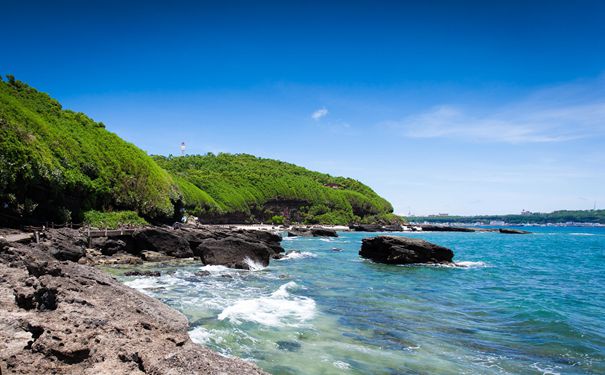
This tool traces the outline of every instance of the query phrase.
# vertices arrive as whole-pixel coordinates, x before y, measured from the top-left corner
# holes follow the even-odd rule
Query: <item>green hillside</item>
[[[171,177],[143,151],[106,130],[103,124],[92,120],[84,114],[64,109],[56,100],[8,76],[8,82],[0,81],[0,212],[6,218],[24,221],[37,218],[58,221],[80,221],[83,217],[83,212],[92,208],[103,210],[132,209],[149,218],[169,217],[174,213],[171,198],[177,198],[177,190]]]
[[[155,156],[156,162],[174,175],[185,196],[184,202],[187,209],[207,218],[229,217],[235,219],[268,221],[272,216],[284,216],[300,222],[334,224],[379,220],[388,221],[396,220],[389,202],[379,196],[367,186],[350,178],[336,177],[312,171],[289,163],[242,154],[221,154],[215,155],[172,157]]]
[[[392,214],[392,206],[368,187],[355,180],[318,173],[287,163],[245,155],[215,155],[176,157],[149,156],[142,150],[106,130],[104,124],[93,120],[81,113],[63,109],[57,101],[8,75],[8,80],[0,82],[0,222],[22,223],[51,221],[60,222],[82,222],[86,212],[95,211],[86,217],[104,221],[103,212],[130,210],[150,221],[167,221],[179,216],[183,210],[200,216],[203,222],[246,222],[291,219],[298,222],[344,224],[355,222],[391,221],[399,219]]]

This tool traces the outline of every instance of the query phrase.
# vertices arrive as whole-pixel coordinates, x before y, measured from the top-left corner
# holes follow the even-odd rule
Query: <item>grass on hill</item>
[[[213,154],[177,157],[154,156],[155,161],[172,174],[183,192],[185,207],[192,212],[201,216],[238,215],[268,221],[274,216],[283,216],[308,223],[339,224],[380,220],[389,221],[398,220],[392,213],[392,205],[367,186],[355,180],[311,171],[299,166],[275,160],[260,158],[245,154],[222,154]]]

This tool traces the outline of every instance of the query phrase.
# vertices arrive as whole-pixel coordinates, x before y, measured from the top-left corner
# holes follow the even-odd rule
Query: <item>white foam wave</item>
[[[560,372],[556,371],[555,368],[549,366],[543,367],[538,363],[533,363],[530,367],[535,370],[544,375],[560,375]]]
[[[291,251],[282,258],[278,260],[282,260],[299,259],[305,258],[309,258],[309,257],[313,258],[317,257],[317,255],[313,253],[309,252],[305,252]]]
[[[244,257],[244,262],[247,266],[248,265],[250,271],[256,271],[263,270],[265,267],[261,264],[257,262],[256,262],[248,257],[246,257],[245,259]]]
[[[252,299],[241,300],[226,308],[219,314],[218,319],[223,320],[228,319],[235,324],[239,324],[243,321],[247,321],[274,327],[291,326],[298,326],[310,319],[314,317],[316,306],[315,301],[310,298],[290,295],[289,291],[298,287],[296,283],[291,281],[281,286],[274,292],[270,295]]]
[[[574,236],[593,236],[596,234],[586,233],[569,233],[569,235]]]
[[[341,361],[337,361],[333,362],[333,364],[336,368],[344,370],[350,369],[350,367],[351,367],[349,363]]]
[[[212,333],[208,330],[202,327],[197,327],[192,330],[188,332],[190,337],[191,338],[193,342],[203,345],[207,344],[211,339],[213,337]]]
[[[455,266],[459,267],[468,268],[482,268],[487,266],[485,262],[479,261],[461,261],[459,262],[454,262]]]

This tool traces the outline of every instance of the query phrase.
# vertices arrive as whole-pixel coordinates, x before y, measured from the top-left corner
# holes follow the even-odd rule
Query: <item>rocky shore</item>
[[[158,301],[121,284],[105,273],[92,267],[67,260],[61,261],[55,257],[69,250],[47,251],[41,247],[0,241],[0,374],[218,374],[263,374],[255,365],[236,358],[226,358],[192,342],[187,334],[188,324],[186,317]]]

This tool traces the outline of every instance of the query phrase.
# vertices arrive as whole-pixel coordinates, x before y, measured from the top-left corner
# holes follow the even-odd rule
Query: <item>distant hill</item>
[[[222,154],[215,155],[172,157],[155,156],[154,158],[159,165],[172,173],[184,194],[185,207],[210,221],[221,221],[221,218],[233,221],[243,220],[268,221],[274,216],[285,216],[300,222],[334,224],[344,224],[352,222],[368,222],[381,221],[390,222],[397,219],[390,204],[367,186],[350,178],[336,177],[308,170],[302,167],[280,161],[260,158],[245,154]]]
[[[560,210],[549,213],[533,213],[521,215],[493,215],[471,216],[449,216],[409,217],[408,219],[413,222],[421,222],[426,221],[436,223],[470,223],[479,222],[488,223],[491,221],[503,221],[510,224],[532,224],[563,223],[571,222],[582,223],[594,223],[605,224],[605,210]]]
[[[142,150],[106,130],[104,124],[93,120],[81,113],[63,109],[59,102],[8,75],[8,81],[0,81],[0,223],[19,223],[48,221],[63,222],[80,222],[88,210],[107,211],[132,210],[151,221],[169,221],[180,217],[183,211],[200,216],[204,222],[244,222],[293,220],[310,223],[345,224],[352,222],[396,221],[401,219],[392,214],[392,206],[368,187],[352,179],[331,176],[279,161],[259,158],[249,155],[232,155],[228,154],[176,157],[149,156]]]

